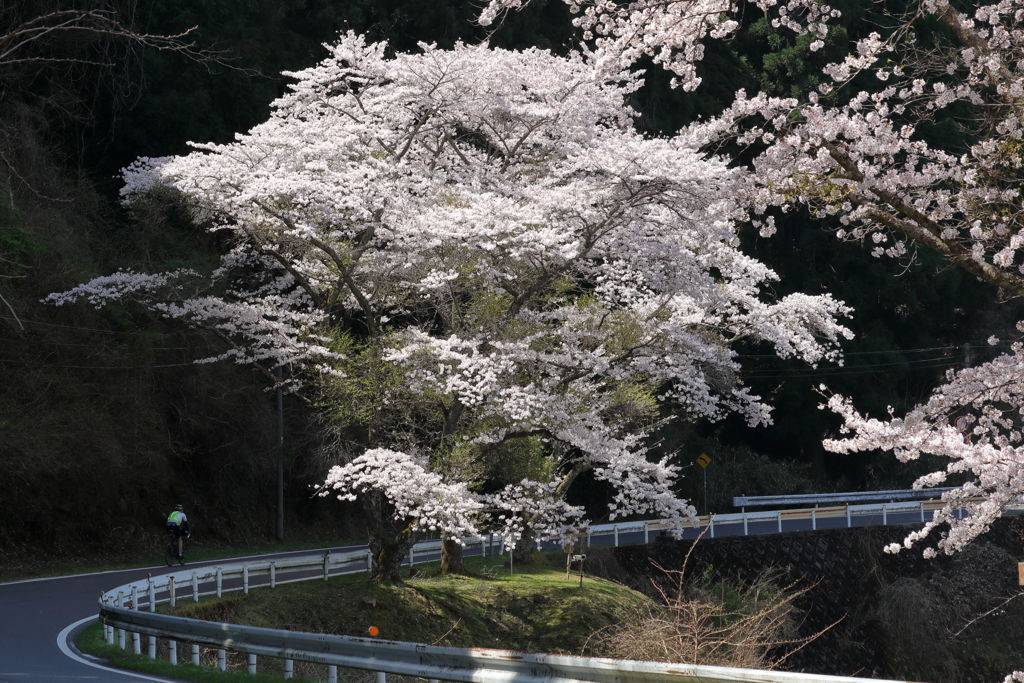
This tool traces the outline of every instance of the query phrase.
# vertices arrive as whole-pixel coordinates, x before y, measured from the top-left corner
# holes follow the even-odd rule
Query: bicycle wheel
[[[167,566],[170,567],[172,566],[176,558],[176,550],[173,542],[168,542],[165,547],[165,561]]]

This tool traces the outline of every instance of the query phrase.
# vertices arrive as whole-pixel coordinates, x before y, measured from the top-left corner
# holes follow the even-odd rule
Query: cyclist
[[[180,504],[175,506],[174,510],[169,514],[166,524],[166,528],[176,541],[177,547],[177,559],[183,558],[183,537],[188,537],[190,534],[187,517],[183,510],[183,505]]]

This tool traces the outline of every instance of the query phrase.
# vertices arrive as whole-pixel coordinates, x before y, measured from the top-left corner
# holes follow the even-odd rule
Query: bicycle
[[[173,531],[168,531],[168,541],[165,548],[164,558],[167,566],[171,567],[175,561],[180,565],[184,565],[185,561],[184,542],[182,545],[182,552],[181,557],[178,557],[177,550],[177,537]]]

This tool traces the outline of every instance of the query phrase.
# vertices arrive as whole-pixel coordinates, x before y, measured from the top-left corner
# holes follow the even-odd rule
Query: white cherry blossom
[[[575,477],[589,469],[616,489],[611,516],[655,514],[680,526],[696,513],[672,491],[678,472],[667,462],[650,462],[643,444],[652,421],[631,417],[634,408],[672,401],[687,417],[719,419],[735,411],[753,425],[770,423],[769,408],[742,385],[733,344],[742,339],[767,341],[780,355],[815,362],[838,360],[838,341],[851,333],[835,320],[849,310],[829,296],[793,295],[777,300],[766,295],[777,275],[740,251],[734,225],[737,172],[684,138],[651,138],[635,132],[627,99],[640,83],[636,77],[578,52],[564,59],[537,49],[516,52],[464,45],[385,57],[385,47],[349,33],[329,48],[332,55],[315,67],[291,75],[297,82],[276,102],[270,119],[228,144],[198,144],[188,156],[140,160],[125,170],[124,202],[131,204],[155,194],[176,193],[199,225],[231,234],[235,245],[202,293],[147,299],[156,311],[191,324],[213,326],[238,343],[238,361],[298,362],[311,369],[339,360],[326,338],[329,325],[342,325],[346,338],[379,350],[379,361],[398,369],[395,386],[380,387],[381,402],[393,391],[435,413],[436,435],[421,424],[376,434],[362,456],[333,470],[326,485],[346,497],[377,488],[415,528],[435,527],[452,536],[472,531],[479,502],[453,462],[456,449],[484,461],[509,442],[537,439],[547,465],[527,478],[493,483],[512,486],[492,501],[545,537],[581,523],[579,511],[560,502]],[[100,279],[53,299],[106,301],[155,289],[140,275],[136,286]],[[416,432],[419,443],[399,441]]]

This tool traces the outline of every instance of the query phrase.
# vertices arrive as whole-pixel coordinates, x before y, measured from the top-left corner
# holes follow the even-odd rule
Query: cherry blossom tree
[[[686,139],[648,138],[634,131],[627,97],[640,85],[636,76],[602,67],[588,54],[560,58],[542,50],[515,52],[465,45],[386,57],[386,46],[344,35],[321,64],[295,74],[291,91],[276,102],[270,119],[228,145],[200,144],[186,157],[139,160],[125,171],[124,199],[129,205],[169,191],[188,206],[196,223],[231,235],[234,246],[213,275],[117,273],[50,298],[57,304],[83,299],[97,305],[129,296],[173,319],[216,329],[236,345],[219,359],[301,365],[347,392],[373,367],[388,369],[365,396],[369,414],[395,417],[388,427],[368,430],[360,445],[367,451],[334,468],[320,492],[349,499],[377,492],[402,524],[397,535],[372,537],[378,578],[394,579],[406,549],[424,529],[441,533],[447,554],[458,553],[463,535],[479,533],[480,513],[502,514],[511,538],[561,538],[582,523],[582,511],[563,502],[577,476],[589,470],[616,490],[609,515],[655,514],[680,526],[696,512],[672,492],[677,468],[648,458],[645,439],[661,404],[672,403],[687,417],[717,419],[736,411],[752,425],[770,423],[769,408],[737,379],[740,366],[730,346],[742,339],[765,340],[781,355],[815,363],[838,358],[837,342],[849,332],[835,320],[849,311],[829,296],[794,295],[772,301],[766,291],[776,274],[740,251],[732,220],[735,202],[727,195],[738,179],[722,160],[705,155]]]
[[[729,141],[748,149],[743,172],[734,177],[735,215],[752,220],[765,236],[773,233],[772,210],[809,209],[816,218],[837,217],[842,225],[837,238],[874,243],[873,256],[909,260],[918,246],[932,249],[957,266],[1013,296],[1024,295],[1024,224],[1022,220],[1021,172],[1024,77],[1024,1],[973,2],[963,11],[946,0],[907,2],[904,13],[880,23],[879,31],[854,44],[848,57],[825,68],[829,81],[802,99],[740,93],[720,117],[692,124],[678,135],[689,144],[707,149]],[[928,401],[901,418],[871,419],[858,413],[849,399],[832,396],[827,405],[843,417],[848,438],[826,441],[826,448],[845,453],[881,448],[892,450],[904,462],[927,452],[948,459],[946,468],[918,479],[915,488],[966,481],[944,497],[946,504],[920,532],[909,535],[903,547],[910,547],[941,526],[937,549],[953,553],[982,532],[1024,492],[1024,446],[1022,440],[1024,354],[1017,344],[1011,352],[981,366],[951,373]],[[694,65],[702,56],[702,42],[734,32],[739,25],[732,18],[737,3],[708,0],[636,0],[625,2],[565,0],[578,15],[575,22],[595,45],[598,63],[621,70],[646,54],[675,73],[684,89],[698,86]],[[810,49],[821,49],[836,11],[819,1],[778,3],[774,0],[756,0],[761,9],[774,12],[773,24],[815,37]],[[931,122],[956,123],[967,142],[947,139],[929,142],[921,128]],[[492,0],[480,18],[486,24],[523,4],[520,0]],[[967,441],[950,423],[960,415],[970,422]],[[963,506],[969,514],[961,521],[952,513]]]

